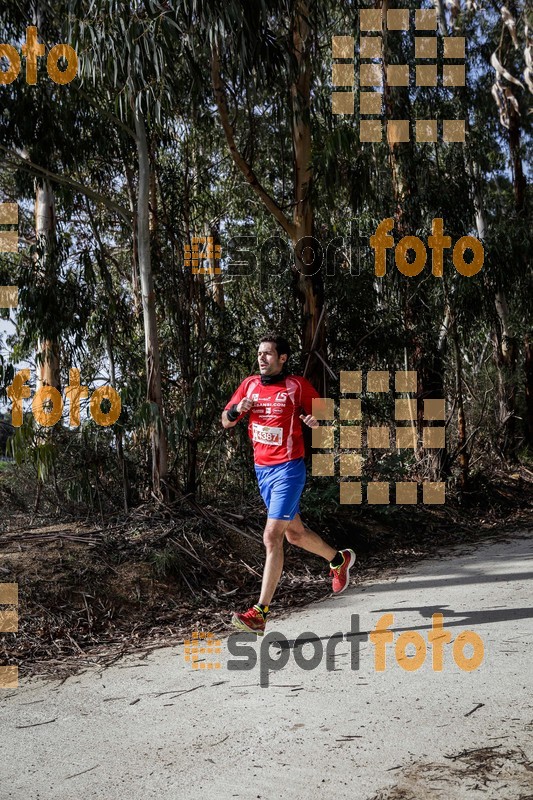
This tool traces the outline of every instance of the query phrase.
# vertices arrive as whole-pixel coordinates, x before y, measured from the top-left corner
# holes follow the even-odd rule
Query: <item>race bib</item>
[[[253,437],[253,441],[268,445],[281,446],[283,438],[283,429],[279,427],[264,426],[256,423],[252,423]]]

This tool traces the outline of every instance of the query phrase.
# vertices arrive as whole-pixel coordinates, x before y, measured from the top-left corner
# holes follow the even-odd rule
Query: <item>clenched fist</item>
[[[252,408],[254,404],[252,400],[246,397],[241,400],[237,406],[237,410],[239,414],[248,412]]]
[[[309,415],[305,416],[301,413],[300,418],[303,422],[305,424],[311,428],[315,428],[319,427],[319,423],[316,418],[312,415]]]

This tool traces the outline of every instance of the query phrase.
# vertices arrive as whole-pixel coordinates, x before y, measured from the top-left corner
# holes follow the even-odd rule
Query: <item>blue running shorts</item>
[[[301,458],[270,466],[255,466],[260,492],[268,511],[269,518],[291,521],[299,512],[299,500],[306,482],[306,471],[304,458]]]

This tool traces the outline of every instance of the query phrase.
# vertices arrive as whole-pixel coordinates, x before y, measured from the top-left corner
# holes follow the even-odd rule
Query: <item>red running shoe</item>
[[[349,574],[351,566],[355,563],[356,556],[353,550],[349,549],[340,551],[345,559],[339,567],[331,567],[329,575],[333,577],[332,586],[333,593],[340,593],[344,591],[349,584]]]
[[[237,613],[233,614],[232,621],[233,626],[248,632],[255,633],[259,636],[263,636],[265,630],[266,620],[261,611],[258,607],[254,606],[243,613]]]

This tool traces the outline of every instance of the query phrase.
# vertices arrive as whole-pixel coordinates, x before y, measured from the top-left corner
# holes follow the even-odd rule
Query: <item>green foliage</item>
[[[293,342],[292,370],[302,373],[308,355],[300,351],[302,328],[292,244],[232,160],[214,102],[211,73],[214,46],[218,50],[235,143],[261,185],[291,223],[294,213],[294,149],[290,89],[297,67],[291,48],[295,1],[240,0],[122,3],[115,0],[60,1],[40,3],[42,40],[72,42],[80,57],[80,75],[66,89],[46,82],[32,88],[22,80],[3,87],[0,141],[3,199],[20,201],[20,253],[0,255],[0,282],[21,285],[15,332],[5,339],[9,352],[0,352],[0,402],[21,358],[39,363],[38,339],[59,341],[62,384],[67,384],[69,368],[77,367],[88,386],[114,381],[122,397],[122,415],[110,432],[84,419],[78,431],[56,430],[44,436],[28,415],[11,443],[17,464],[31,469],[40,481],[55,480],[62,497],[95,506],[121,502],[124,474],[129,478],[132,503],[150,496],[150,429],[163,423],[156,403],[147,401],[147,368],[135,221],[138,181],[133,110],[141,110],[146,122],[153,182],[150,188],[150,238],[171,484],[215,502],[224,491],[237,502],[255,489],[246,432],[222,433],[219,413],[244,375],[255,371],[257,338],[276,326]],[[531,336],[532,269],[531,190],[527,185],[524,208],[516,208],[516,157],[530,181],[532,115],[527,113],[527,92],[514,87],[520,110],[520,143],[514,159],[490,91],[494,76],[490,55],[503,41],[501,58],[519,76],[522,50],[511,47],[498,12],[490,6],[458,16],[454,33],[468,37],[468,83],[459,94],[430,88],[391,91],[390,101],[399,113],[427,118],[464,115],[469,121],[466,146],[405,143],[393,151],[405,190],[399,194],[388,143],[360,144],[357,118],[331,114],[331,36],[340,33],[359,35],[357,10],[352,2],[307,2],[311,46],[311,200],[315,235],[322,245],[336,237],[352,238],[352,273],[341,256],[330,276],[322,264],[327,350],[321,354],[333,371],[434,367],[453,414],[448,427],[449,453],[455,452],[458,343],[468,435],[480,428],[470,445],[472,469],[490,469],[501,453],[501,392],[514,393],[514,438],[519,454],[525,451],[527,407],[524,379],[525,336]],[[443,280],[431,277],[429,265],[418,278],[407,279],[396,270],[391,252],[386,277],[377,280],[368,240],[383,217],[396,217],[408,232],[427,241],[433,218],[442,217],[451,239],[476,234],[476,193],[484,201],[486,262],[481,273],[470,280],[457,275],[447,252]],[[195,235],[213,235],[222,246],[221,279],[193,274],[184,263],[184,248]],[[53,189],[57,221],[54,241],[36,242],[34,228],[35,181],[47,176]],[[338,485],[325,478],[311,480],[302,503],[325,517],[337,507]],[[503,332],[494,304],[497,291],[506,293],[515,360],[504,368],[497,360]],[[376,476],[388,480],[415,473],[418,468],[406,455],[368,462]],[[28,12],[17,2],[1,10],[7,34],[14,40],[23,35]],[[393,415],[390,399],[366,396],[364,414],[377,424],[387,424]],[[391,63],[415,63],[406,37],[388,37]],[[237,236],[250,236],[249,267],[237,267]],[[523,2],[516,3],[518,36],[524,40]],[[330,380],[329,396],[338,397],[338,382]],[[457,342],[453,341],[449,312],[454,320]]]
[[[159,579],[175,578],[180,576],[180,558],[176,548],[169,544],[163,550],[151,552],[148,560],[152,567],[155,577]]]

